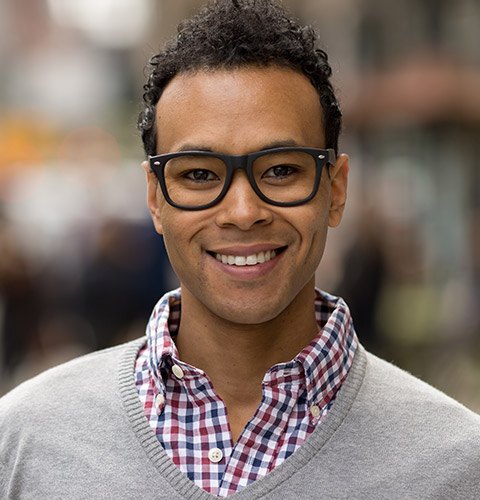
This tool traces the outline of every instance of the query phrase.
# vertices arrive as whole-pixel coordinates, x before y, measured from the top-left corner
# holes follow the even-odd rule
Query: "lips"
[[[245,255],[235,255],[232,253],[208,252],[218,261],[231,266],[253,266],[267,262],[274,258],[275,256],[284,251],[286,247],[279,247],[279,248],[263,250],[257,252],[253,252]]]

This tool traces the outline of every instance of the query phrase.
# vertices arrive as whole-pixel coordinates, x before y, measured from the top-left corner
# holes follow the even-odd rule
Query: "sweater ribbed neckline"
[[[287,480],[297,471],[307,464],[319,452],[342,423],[350,410],[364,379],[367,361],[366,351],[359,345],[349,372],[341,388],[337,394],[336,399],[326,418],[309,437],[297,451],[271,472],[264,477],[227,498],[261,498]],[[182,497],[192,499],[201,499],[218,498],[203,490],[188,479],[184,473],[180,471],[163,449],[145,417],[144,412],[135,384],[134,364],[139,350],[145,342],[145,338],[141,338],[127,344],[119,363],[118,379],[120,395],[129,421],[132,429],[148,457],[158,471]]]

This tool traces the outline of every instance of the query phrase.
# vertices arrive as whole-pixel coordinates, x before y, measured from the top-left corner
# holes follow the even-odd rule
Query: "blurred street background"
[[[174,31],[179,20],[194,13],[203,2],[195,0],[0,0],[0,394],[43,369],[81,354],[143,335],[150,311],[163,292],[176,285],[160,239],[154,231],[146,209],[141,141],[136,129],[146,61]],[[319,287],[344,296],[351,307],[359,338],[371,350],[433,384],[476,411],[480,411],[480,6],[479,0],[292,0],[284,2],[300,19],[317,27],[333,66],[334,80],[346,119],[340,149],[350,155],[351,165],[348,206],[342,226],[330,232],[326,254],[316,276]]]

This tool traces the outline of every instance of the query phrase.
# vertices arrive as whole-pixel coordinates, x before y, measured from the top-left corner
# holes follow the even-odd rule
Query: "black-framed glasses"
[[[187,210],[200,210],[209,208],[220,202],[226,194],[231,184],[235,170],[240,169],[245,171],[251,186],[260,199],[272,205],[284,207],[298,206],[307,203],[316,195],[320,183],[323,166],[327,164],[334,165],[336,157],[333,149],[323,149],[303,147],[279,147],[241,155],[229,155],[206,151],[187,151],[163,154],[149,157],[150,166],[158,179],[165,199],[171,205],[177,208]]]

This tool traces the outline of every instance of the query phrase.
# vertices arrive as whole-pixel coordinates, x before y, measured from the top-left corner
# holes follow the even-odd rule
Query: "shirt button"
[[[218,448],[213,448],[209,450],[208,455],[209,460],[213,463],[217,463],[221,461],[223,457],[223,455],[222,451]]]
[[[161,410],[163,409],[163,406],[165,402],[165,398],[164,398],[163,394],[157,394],[155,398],[155,403],[158,409]]]
[[[181,379],[184,377],[184,373],[182,369],[179,365],[173,365],[172,367],[172,371],[175,376],[179,379]]]
[[[310,408],[311,415],[315,418],[317,418],[320,414],[320,408],[316,405],[312,405]]]

